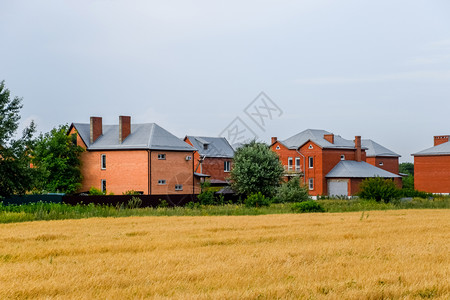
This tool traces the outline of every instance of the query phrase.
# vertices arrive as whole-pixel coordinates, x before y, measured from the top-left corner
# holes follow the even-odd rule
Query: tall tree
[[[33,146],[33,135],[35,131],[35,126],[33,122],[23,130],[22,137],[15,139],[16,132],[19,126],[21,103],[22,99],[18,97],[11,98],[10,92],[5,86],[5,82],[1,80],[0,85],[0,197],[5,197],[14,194],[22,194],[31,189],[33,185],[35,170],[30,168],[30,151]]]
[[[72,193],[76,192],[81,185],[82,178],[80,168],[81,167],[80,156],[84,149],[76,144],[76,135],[68,135],[68,125],[62,125],[45,134],[41,134],[36,141],[33,153],[33,165],[37,168],[40,175],[40,179],[37,183],[37,187],[40,191],[51,192],[55,192]]]
[[[277,188],[280,184],[284,169],[277,154],[271,150],[269,148],[266,144],[253,141],[241,147],[236,151],[233,163],[233,167],[231,171],[232,187],[237,193],[247,195],[260,192],[266,196],[272,197],[275,193]]]

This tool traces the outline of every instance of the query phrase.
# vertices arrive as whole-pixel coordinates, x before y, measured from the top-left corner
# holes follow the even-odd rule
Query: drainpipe
[[[304,165],[303,163],[304,169],[304,183],[306,186],[306,167],[305,162],[306,164],[306,159],[304,155],[302,154],[296,149],[296,152],[302,156],[303,158]]]

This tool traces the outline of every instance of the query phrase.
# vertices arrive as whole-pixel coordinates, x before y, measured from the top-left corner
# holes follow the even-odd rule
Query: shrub
[[[215,203],[214,191],[207,190],[205,191],[204,191],[197,196],[197,200],[198,199],[200,204],[203,205],[214,205]]]
[[[160,202],[158,206],[160,208],[165,208],[169,206],[168,202],[164,199],[159,199]]]
[[[307,186],[301,184],[298,177],[292,177],[289,181],[282,184],[277,190],[277,192],[274,198],[274,202],[276,203],[297,202],[301,202],[309,200],[309,195]]]
[[[250,207],[255,207],[270,206],[271,202],[270,198],[266,197],[260,192],[256,193],[254,193],[248,196],[244,201],[245,206]]]
[[[101,190],[94,187],[91,187],[89,190],[89,195],[106,195],[106,192],[102,192]]]
[[[400,193],[393,180],[388,179],[384,179],[380,177],[374,177],[372,178],[368,178],[362,181],[360,186],[360,190],[359,197],[366,199],[372,199],[378,202],[383,201],[388,204],[391,200],[396,199],[400,197]]]
[[[124,192],[123,191],[122,195],[140,195],[140,193],[134,190],[128,190]]]
[[[142,200],[138,197],[134,197],[134,196],[128,201],[127,206],[128,207],[126,208],[133,209],[141,207],[142,203]]]
[[[400,192],[400,196],[403,197],[410,197],[415,198],[413,197],[420,198],[428,198],[434,196],[430,193],[422,192],[417,190],[411,189],[402,189]]]
[[[295,212],[299,213],[316,212],[325,212],[325,210],[321,204],[315,201],[311,200],[310,200],[308,201],[307,201],[295,203],[292,206],[292,210]]]

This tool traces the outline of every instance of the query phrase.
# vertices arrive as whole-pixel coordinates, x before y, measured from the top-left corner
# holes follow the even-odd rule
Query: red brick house
[[[279,141],[276,137],[272,137],[271,149],[278,154],[285,169],[285,175],[287,178],[291,176],[301,176],[304,182],[308,187],[312,196],[327,195],[339,195],[348,196],[355,195],[359,190],[359,185],[363,179],[376,176],[394,179],[399,186],[401,183],[400,176],[391,172],[385,170],[366,162],[368,148],[361,145],[361,136],[356,136],[354,141],[345,139],[340,136],[323,130],[307,129],[283,141]]]
[[[441,136],[434,136],[434,146],[411,155],[414,155],[414,186],[416,190],[432,193],[446,194],[450,193],[450,148],[449,135],[445,135]]]
[[[234,150],[227,140],[222,137],[211,137],[189,136],[184,137],[185,142],[197,149],[197,150],[194,154],[194,172],[211,176],[210,177],[210,181],[212,184],[219,185],[227,184],[227,179],[230,175],[229,172],[230,172],[234,155]]]
[[[400,155],[392,151],[370,139],[362,139],[361,144],[363,148],[366,148],[366,162],[372,165],[387,171],[395,174],[399,174],[399,159]]]
[[[100,189],[109,193],[120,194],[130,190],[138,191],[144,194],[196,194],[200,191],[198,175],[193,173],[195,148],[187,144],[155,123],[131,124],[131,116],[120,116],[118,124],[114,125],[102,125],[102,117],[90,117],[90,123],[74,123],[70,125],[69,134],[77,134],[77,143],[87,150],[81,156],[82,165],[81,169],[83,178],[82,186],[79,192],[86,192],[92,187]]]

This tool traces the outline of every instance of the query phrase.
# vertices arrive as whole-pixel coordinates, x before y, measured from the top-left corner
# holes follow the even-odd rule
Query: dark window
[[[106,193],[106,180],[102,179],[101,182],[101,191],[104,193]]]
[[[106,169],[106,154],[102,154],[101,157],[101,169],[104,169],[102,170]]]
[[[314,188],[314,180],[315,179],[311,178],[309,180],[309,190],[313,190]]]
[[[229,161],[224,161],[224,172],[230,172],[231,162]]]
[[[175,186],[175,190],[178,191],[182,191],[183,189],[183,185],[181,184],[176,184]]]
[[[313,157],[308,157],[309,164],[309,168],[313,168],[314,166],[314,162]]]
[[[166,154],[158,154],[158,159],[161,160],[165,160],[166,158]]]

